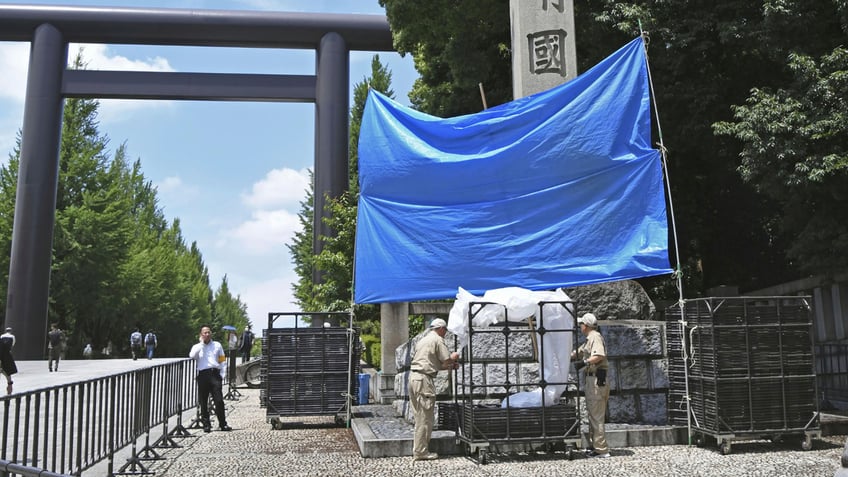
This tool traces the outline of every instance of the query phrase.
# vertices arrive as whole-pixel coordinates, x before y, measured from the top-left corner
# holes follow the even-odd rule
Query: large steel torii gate
[[[6,326],[13,326],[19,345],[15,348],[19,359],[39,359],[44,356],[51,257],[58,178],[60,139],[64,98],[179,99],[232,101],[315,102],[314,233],[313,250],[320,251],[320,236],[331,233],[323,223],[325,196],[336,197],[348,187],[349,51],[393,51],[391,33],[385,16],[373,15],[330,14],[241,11],[14,5],[0,5],[0,41],[26,41],[31,42],[6,310]],[[309,49],[316,50],[316,75],[294,75],[183,73],[67,70],[68,43],[87,43]]]

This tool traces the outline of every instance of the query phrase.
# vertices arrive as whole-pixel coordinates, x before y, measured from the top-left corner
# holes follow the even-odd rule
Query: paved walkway
[[[831,477],[839,467],[846,436],[831,436],[814,441],[813,451],[802,451],[798,442],[774,443],[764,441],[734,442],[732,454],[723,457],[715,447],[698,448],[683,445],[613,448],[611,459],[591,459],[580,456],[569,462],[563,452],[490,454],[487,466],[461,456],[445,456],[437,461],[413,463],[410,457],[362,458],[352,429],[336,426],[332,416],[286,417],[282,430],[274,430],[267,421],[265,409],[259,406],[259,389],[239,389],[240,399],[227,402],[229,423],[235,431],[204,433],[199,429],[189,429],[191,436],[173,440],[181,447],[155,450],[164,459],[141,462],[147,470],[157,476],[183,477],[254,476],[447,476],[541,476],[578,475],[582,477],[605,476],[711,476],[756,477],[760,476]],[[61,361],[59,373],[48,373],[46,361],[19,361],[19,374],[14,376],[16,393],[174,361],[168,359],[140,360],[95,360]],[[410,425],[386,415],[386,420],[372,424],[378,433],[395,433],[406,437],[411,431]],[[117,472],[132,455],[132,447],[126,447],[116,457],[112,468]],[[108,462],[103,462],[84,472],[83,477],[107,475]],[[183,424],[188,427],[196,411],[192,410],[183,416]],[[154,430],[149,439],[153,442],[160,437],[161,430]],[[386,407],[369,407],[362,410],[385,412]],[[145,440],[143,436],[136,445],[138,449],[144,448]],[[176,423],[175,417],[168,427],[172,430]]]
[[[13,382],[13,394],[21,393],[33,390],[97,378],[110,375],[181,360],[184,358],[155,358],[151,360],[144,359],[134,360],[128,358],[122,359],[61,360],[58,372],[48,372],[48,360],[38,361],[15,361],[19,372],[12,376]],[[0,377],[1,389],[5,389],[5,383],[4,378]]]
[[[814,477],[832,476],[838,467],[846,436],[833,436],[814,441],[813,451],[802,451],[798,442],[779,444],[762,441],[734,443],[733,453],[722,457],[716,448],[689,447],[685,445],[619,448],[613,449],[611,459],[592,459],[579,456],[568,462],[563,452],[490,455],[490,464],[482,465],[462,456],[447,456],[432,462],[413,462],[411,457],[362,458],[351,429],[336,426],[332,416],[286,417],[282,430],[273,430],[267,421],[265,410],[259,406],[259,389],[243,389],[241,400],[228,402],[228,421],[235,431],[206,433],[192,429],[192,436],[180,440],[182,448],[163,450],[164,460],[150,462],[149,469],[158,475],[177,477],[206,476],[431,476],[541,476],[578,475],[582,477],[601,476],[770,476]]]

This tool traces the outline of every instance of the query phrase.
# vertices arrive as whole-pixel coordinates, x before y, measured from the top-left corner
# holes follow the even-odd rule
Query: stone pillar
[[[406,301],[397,303],[381,303],[381,370],[377,377],[378,381],[375,394],[376,402],[383,404],[390,404],[394,401],[396,394],[394,388],[397,369],[395,354],[396,348],[409,340],[409,305]]]
[[[510,0],[510,12],[512,39],[512,49],[513,97],[516,99],[549,89],[564,83],[577,76],[576,55],[576,45],[574,31],[573,0],[540,0],[536,1]]]

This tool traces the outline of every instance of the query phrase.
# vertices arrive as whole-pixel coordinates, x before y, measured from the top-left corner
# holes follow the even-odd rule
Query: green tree
[[[294,266],[294,273],[298,277],[296,282],[292,284],[293,297],[301,310],[310,311],[321,310],[321,306],[314,301],[313,278],[314,261],[313,246],[314,188],[314,174],[310,170],[310,180],[306,198],[300,203],[301,209],[298,215],[301,229],[295,233],[291,243],[286,245],[292,258],[292,262]]]
[[[790,54],[789,67],[795,74],[794,81],[786,87],[773,90],[754,88],[746,104],[733,107],[735,122],[718,122],[715,126],[717,133],[733,136],[743,143],[738,170],[744,180],[778,205],[771,216],[774,236],[787,241],[792,237],[788,255],[805,272],[819,274],[833,274],[848,269],[848,256],[833,251],[848,250],[848,129],[848,50],[837,47],[818,61],[810,56]]]
[[[223,326],[228,325],[233,326],[239,330],[244,329],[249,323],[249,318],[247,312],[247,306],[241,301],[240,296],[233,296],[229,289],[227,276],[222,277],[222,281],[215,293],[212,305],[212,318],[210,322],[206,323],[212,327],[213,333],[219,333]],[[226,349],[226,335],[222,333],[222,337],[221,341]]]
[[[510,41],[509,4],[501,0],[487,0],[471,2],[459,2],[448,0],[413,1],[409,0],[379,0],[380,5],[384,7],[392,29],[395,48],[400,54],[411,54],[420,77],[415,82],[409,96],[413,108],[443,118],[480,111],[483,107],[479,87],[482,82],[488,105],[496,105],[509,101],[512,95]]]

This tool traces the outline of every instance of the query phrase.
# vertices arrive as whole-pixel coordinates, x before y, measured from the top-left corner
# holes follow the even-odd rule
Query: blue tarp
[[[367,98],[359,142],[359,171],[360,191],[355,249],[354,301],[359,304],[452,298],[460,286],[474,294],[510,286],[541,290],[671,273],[668,257],[668,232],[660,153],[650,146],[650,97],[643,43],[639,37],[585,73],[562,86],[473,114],[443,120],[400,105],[372,90]]]

